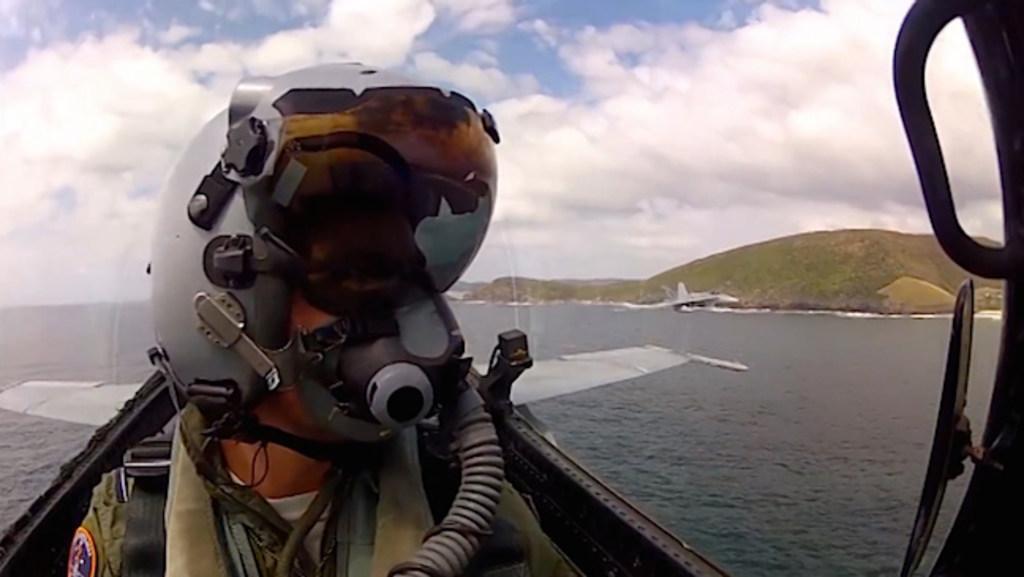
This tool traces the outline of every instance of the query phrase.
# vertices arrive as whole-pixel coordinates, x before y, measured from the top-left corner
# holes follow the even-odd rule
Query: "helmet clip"
[[[208,279],[216,285],[221,287],[238,289],[251,287],[255,280],[257,272],[253,265],[253,239],[247,235],[222,235],[212,240],[207,246],[204,252],[204,270]]]
[[[267,124],[258,118],[250,117],[229,127],[227,135],[228,144],[222,156],[223,167],[227,170],[232,170],[242,177],[250,177],[257,176],[262,173],[267,159],[271,150],[270,142],[267,133]]]
[[[483,128],[486,133],[496,145],[500,143],[500,135],[498,131],[496,122],[493,117],[493,116],[488,110],[484,109],[480,115]]]
[[[266,383],[269,391],[275,390],[281,383],[281,377],[277,366],[266,354],[245,332],[245,313],[240,303],[230,293],[220,293],[212,297],[201,291],[195,297],[194,304],[199,323],[199,331],[211,342],[221,347],[235,351]]]

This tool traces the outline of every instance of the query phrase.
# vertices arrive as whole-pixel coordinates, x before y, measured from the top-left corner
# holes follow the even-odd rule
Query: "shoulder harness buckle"
[[[143,440],[125,452],[122,466],[115,471],[115,490],[118,501],[122,503],[128,503],[131,492],[127,478],[144,478],[165,477],[169,475],[171,459],[171,444],[176,422],[176,418],[157,434]]]

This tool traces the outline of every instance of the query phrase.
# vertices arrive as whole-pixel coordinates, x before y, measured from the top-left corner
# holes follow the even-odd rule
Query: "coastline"
[[[681,311],[680,314],[699,312],[722,314],[769,314],[827,316],[858,319],[925,319],[952,318],[952,312],[930,313],[892,313],[856,310],[822,309],[790,309],[759,307],[734,307],[697,307]],[[623,302],[572,300],[507,302],[480,300],[464,300],[452,297],[454,302],[473,305],[494,305],[510,307],[529,307],[572,304],[574,305],[610,307],[622,312],[631,311],[658,310],[654,307],[633,303]],[[1002,320],[1002,310],[979,310],[975,312],[975,319]]]

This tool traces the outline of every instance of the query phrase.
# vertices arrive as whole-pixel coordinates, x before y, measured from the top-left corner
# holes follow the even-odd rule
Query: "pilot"
[[[317,66],[276,77],[243,81],[236,89],[229,108],[206,125],[180,158],[162,192],[151,267],[157,346],[150,356],[162,369],[178,411],[172,442],[143,444],[126,454],[125,466],[105,475],[71,544],[68,572],[71,577],[315,577],[502,575],[562,576],[576,574],[543,533],[527,502],[504,480],[503,458],[490,415],[466,376],[469,369],[459,328],[442,295],[465,270],[482,243],[494,207],[498,134],[491,116],[463,96],[360,64]]]

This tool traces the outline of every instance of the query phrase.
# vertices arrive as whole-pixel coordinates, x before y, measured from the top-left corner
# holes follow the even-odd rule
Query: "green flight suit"
[[[167,577],[234,577],[234,572],[257,573],[251,577],[272,577],[291,528],[256,492],[231,482],[217,444],[200,435],[206,425],[198,410],[189,405],[182,413],[172,457],[167,509]],[[404,560],[418,545],[424,529],[432,525],[428,508],[414,501],[417,494],[423,496],[417,463],[414,469],[388,473],[383,465],[378,479],[350,478],[333,494],[330,517],[349,518],[348,526],[342,520],[327,526],[320,560],[311,559],[304,547],[300,549],[290,575],[305,577],[361,577],[383,576],[391,565]],[[475,559],[472,564],[484,568],[473,573],[480,576],[569,577],[577,575],[545,535],[522,497],[507,484],[498,511],[497,523],[510,528],[521,552],[520,562],[490,568],[485,560]],[[117,498],[115,475],[108,473],[94,490],[89,510],[82,525],[94,550],[88,557],[93,565],[82,577],[120,577],[122,573],[122,544],[125,537],[127,504]],[[358,510],[360,501],[369,512],[371,528],[353,529],[350,510]],[[416,472],[416,485],[410,485],[407,477]],[[425,517],[410,523],[406,517]],[[338,559],[344,549],[347,563]],[[355,533],[342,535],[345,526]]]

